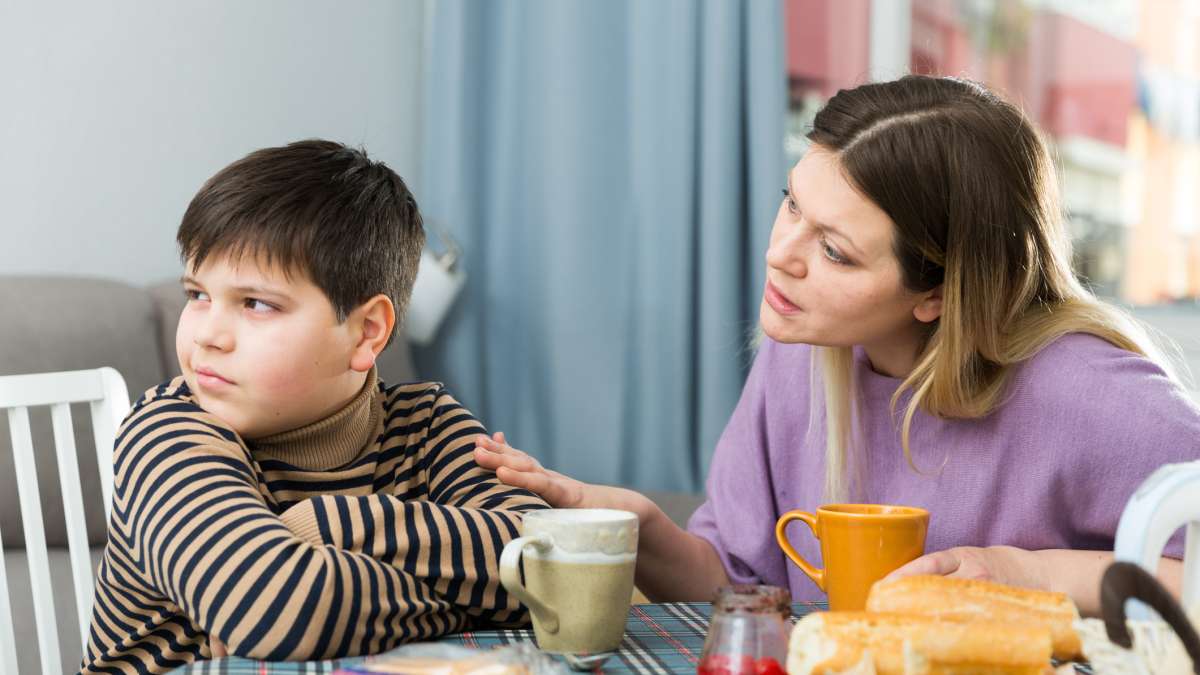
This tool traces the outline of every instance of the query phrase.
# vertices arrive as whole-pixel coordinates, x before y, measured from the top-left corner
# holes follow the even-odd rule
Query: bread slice
[[[915,614],[961,621],[984,620],[1045,628],[1050,633],[1054,657],[1064,660],[1074,660],[1082,657],[1081,644],[1073,624],[1080,617],[1077,608],[1066,594],[1019,588],[993,582],[937,576],[909,576],[892,581],[876,583],[870,592],[866,606],[867,611]]]
[[[856,612],[826,612],[809,614],[795,625],[790,636],[787,669],[789,675],[961,675],[1041,675],[1050,672],[1050,638],[1044,628],[983,621],[960,622],[926,616]]]

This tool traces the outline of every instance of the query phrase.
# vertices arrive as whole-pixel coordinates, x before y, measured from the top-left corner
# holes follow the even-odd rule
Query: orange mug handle
[[[783,552],[823,591],[827,590],[825,586],[825,570],[821,568],[816,568],[807,561],[796,551],[787,538],[785,531],[786,526],[796,519],[804,522],[812,532],[815,538],[820,539],[817,530],[817,518],[812,514],[798,509],[784,513],[778,520],[775,530],[776,539]]]

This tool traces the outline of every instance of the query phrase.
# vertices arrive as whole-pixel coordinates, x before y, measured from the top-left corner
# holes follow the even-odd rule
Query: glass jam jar
[[[697,675],[784,675],[791,613],[789,592],[783,588],[766,585],[734,585],[719,588],[713,607],[713,612],[701,658],[697,668]]]

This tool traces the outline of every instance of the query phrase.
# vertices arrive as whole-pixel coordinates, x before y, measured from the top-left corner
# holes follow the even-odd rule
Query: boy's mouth
[[[225,385],[231,385],[236,384],[231,380],[227,379],[212,369],[205,367],[200,367],[195,369],[198,382],[201,386],[214,387]]]

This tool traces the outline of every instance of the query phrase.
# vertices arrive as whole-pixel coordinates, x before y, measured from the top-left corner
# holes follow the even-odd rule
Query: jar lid
[[[789,592],[781,587],[766,585],[736,584],[719,588],[714,603],[714,611],[733,612],[779,613],[786,617],[791,613]]]

